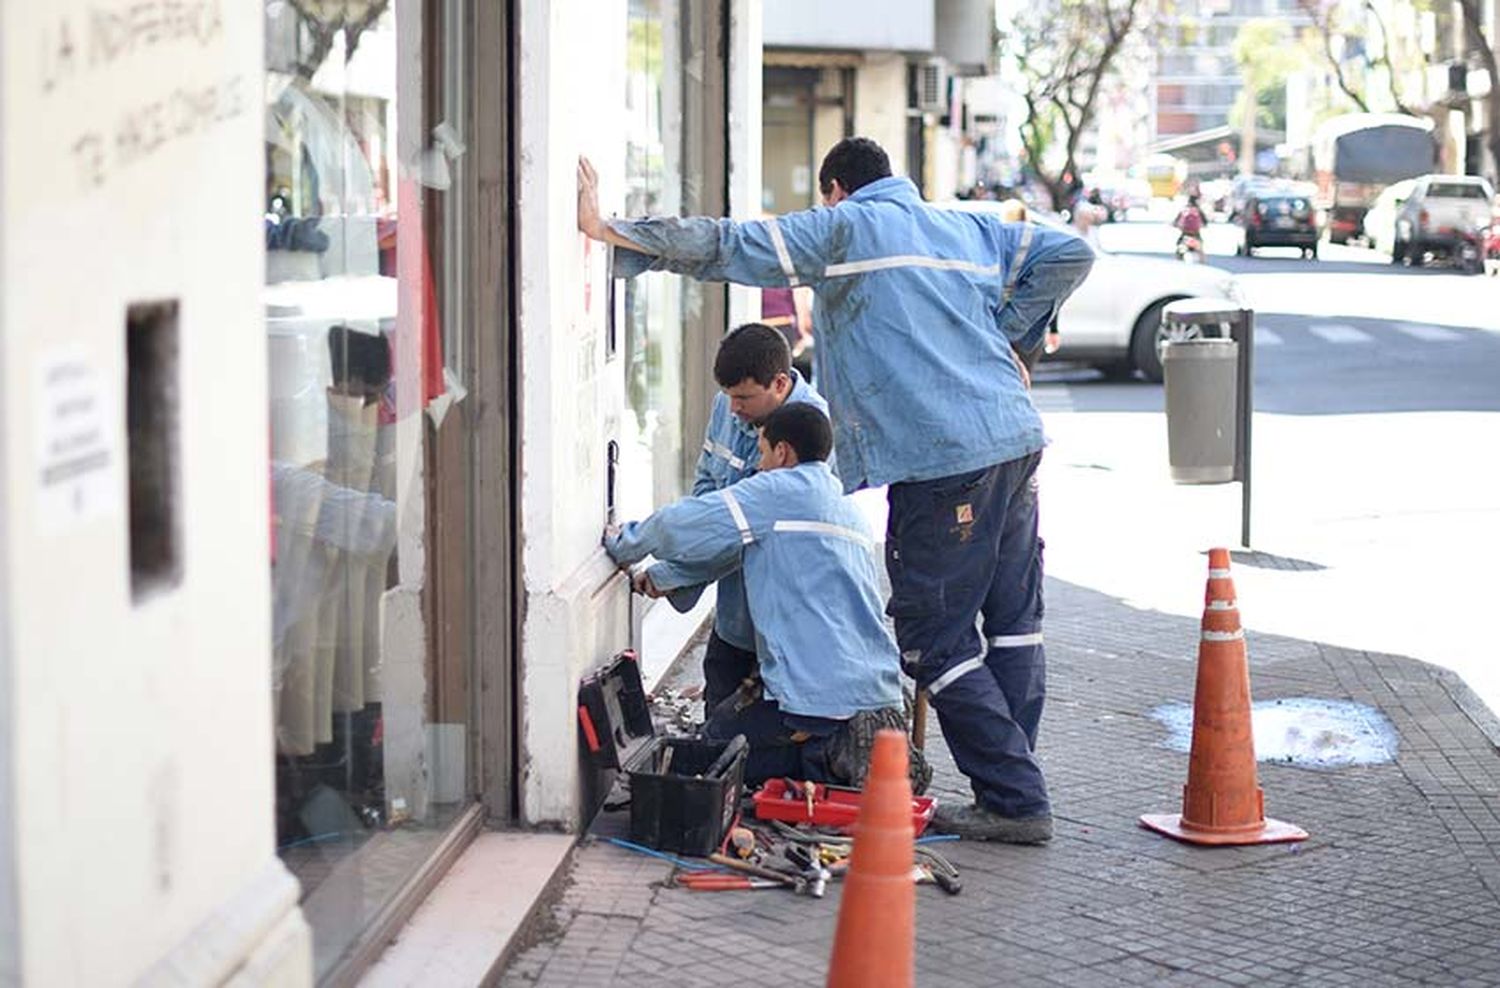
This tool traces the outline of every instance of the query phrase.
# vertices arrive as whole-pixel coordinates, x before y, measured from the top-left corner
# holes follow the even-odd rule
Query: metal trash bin
[[[1198,338],[1163,342],[1161,356],[1164,371],[1170,472],[1174,482],[1190,484],[1225,483],[1236,479],[1237,403],[1239,344],[1231,339]]]

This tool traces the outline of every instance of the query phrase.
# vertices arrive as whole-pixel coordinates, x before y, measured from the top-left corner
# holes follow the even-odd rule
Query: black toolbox
[[[654,849],[703,857],[716,852],[733,820],[740,799],[747,748],[743,735],[727,742],[681,737],[656,737],[635,652],[626,650],[581,682],[578,714],[583,748],[592,765],[626,771],[630,785],[631,839]]]

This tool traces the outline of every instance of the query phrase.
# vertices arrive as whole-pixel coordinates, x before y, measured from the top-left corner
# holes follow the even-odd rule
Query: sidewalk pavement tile
[[[1303,844],[1205,850],[1165,840],[1136,826],[1139,814],[1177,809],[1187,758],[1162,746],[1164,731],[1149,713],[1163,703],[1192,701],[1197,622],[1146,611],[1075,585],[1049,580],[1047,627],[1050,696],[1040,747],[1055,803],[1057,837],[1041,848],[955,842],[940,847],[963,872],[964,892],[952,898],[927,885],[918,890],[917,964],[919,985],[1316,985],[1500,984],[1500,753],[1457,703],[1443,672],[1413,660],[1251,632],[1248,638],[1255,696],[1351,700],[1381,709],[1400,740],[1393,763],[1324,770],[1269,763],[1259,765],[1269,815],[1306,827],[1313,836]],[[778,892],[696,893],[667,886],[671,865],[587,839],[577,849],[569,885],[502,976],[502,986],[823,984],[841,889],[835,885],[823,901]],[[939,798],[968,799],[967,785],[934,729],[928,739]]]

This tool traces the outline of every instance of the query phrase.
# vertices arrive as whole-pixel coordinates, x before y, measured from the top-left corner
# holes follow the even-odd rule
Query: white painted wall
[[[907,59],[901,54],[870,52],[857,71],[855,93],[855,134],[874,139],[886,150],[895,175],[906,174]],[[920,186],[921,176],[911,176]]]
[[[518,310],[521,345],[521,507],[524,608],[521,636],[520,788],[522,821],[575,828],[580,824],[577,689],[582,676],[632,642],[631,601],[627,582],[599,546],[606,519],[606,442],[618,438],[625,397],[622,356],[606,357],[606,255],[576,230],[576,167],[579,154],[587,155],[601,174],[601,206],[607,213],[623,211],[625,137],[622,125],[627,9],[623,0],[585,4],[534,2],[519,4]],[[734,0],[731,9],[730,155],[731,212],[739,216],[759,215],[761,115],[759,0]],[[654,653],[645,662],[655,671],[683,645],[696,626],[662,613],[646,620],[662,629],[642,638]],[[759,292],[730,292],[730,318],[739,323],[759,316]]]
[[[309,938],[296,907],[296,884],[274,855],[269,628],[266,354],[259,295],[263,278],[262,236],[254,205],[262,201],[261,11],[256,4],[204,3],[185,32],[90,35],[132,8],[126,0],[0,3],[0,354],[6,442],[0,462],[0,577],[7,591],[0,669],[9,666],[9,745],[0,748],[12,778],[0,805],[15,842],[0,849],[15,873],[20,920],[9,955],[26,985],[93,986],[140,982],[217,983],[239,971],[250,983],[305,984],[310,978]],[[135,606],[131,599],[125,463],[125,313],[132,301],[180,300],[180,501],[184,575],[180,586]],[[65,420],[44,375],[64,360],[81,375],[78,391],[100,428],[93,445],[105,457],[76,484],[43,486],[44,437]]]
[[[763,13],[761,0],[730,0],[730,36],[728,40],[729,74],[729,191],[730,215],[737,218],[755,217],[761,213],[763,135],[763,82],[762,61]],[[729,286],[729,326],[736,326],[760,319],[760,289],[742,286]]]
[[[579,154],[587,155],[600,171],[603,209],[616,212],[623,206],[624,142],[622,122],[627,6],[621,1],[583,5],[538,1],[519,4],[518,127],[518,314],[521,345],[521,537],[524,607],[521,635],[521,817],[527,824],[552,823],[575,829],[578,819],[577,684],[586,671],[630,643],[629,588],[599,545],[606,518],[606,442],[617,437],[624,398],[622,358],[605,359],[606,253],[576,231],[576,171]]]

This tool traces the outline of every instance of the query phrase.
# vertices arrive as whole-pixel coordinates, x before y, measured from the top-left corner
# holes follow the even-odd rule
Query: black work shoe
[[[937,832],[957,835],[965,839],[1020,844],[1040,844],[1050,841],[1053,835],[1052,816],[1048,814],[1022,818],[1006,817],[977,804],[961,805],[949,805],[939,804],[930,827]]]
[[[857,712],[834,734],[829,746],[828,761],[832,777],[848,785],[863,788],[876,733],[884,729],[897,730],[909,735],[906,719],[901,708],[884,708]],[[926,791],[932,776],[932,770],[921,751],[912,746],[908,737],[909,778],[914,796]]]

